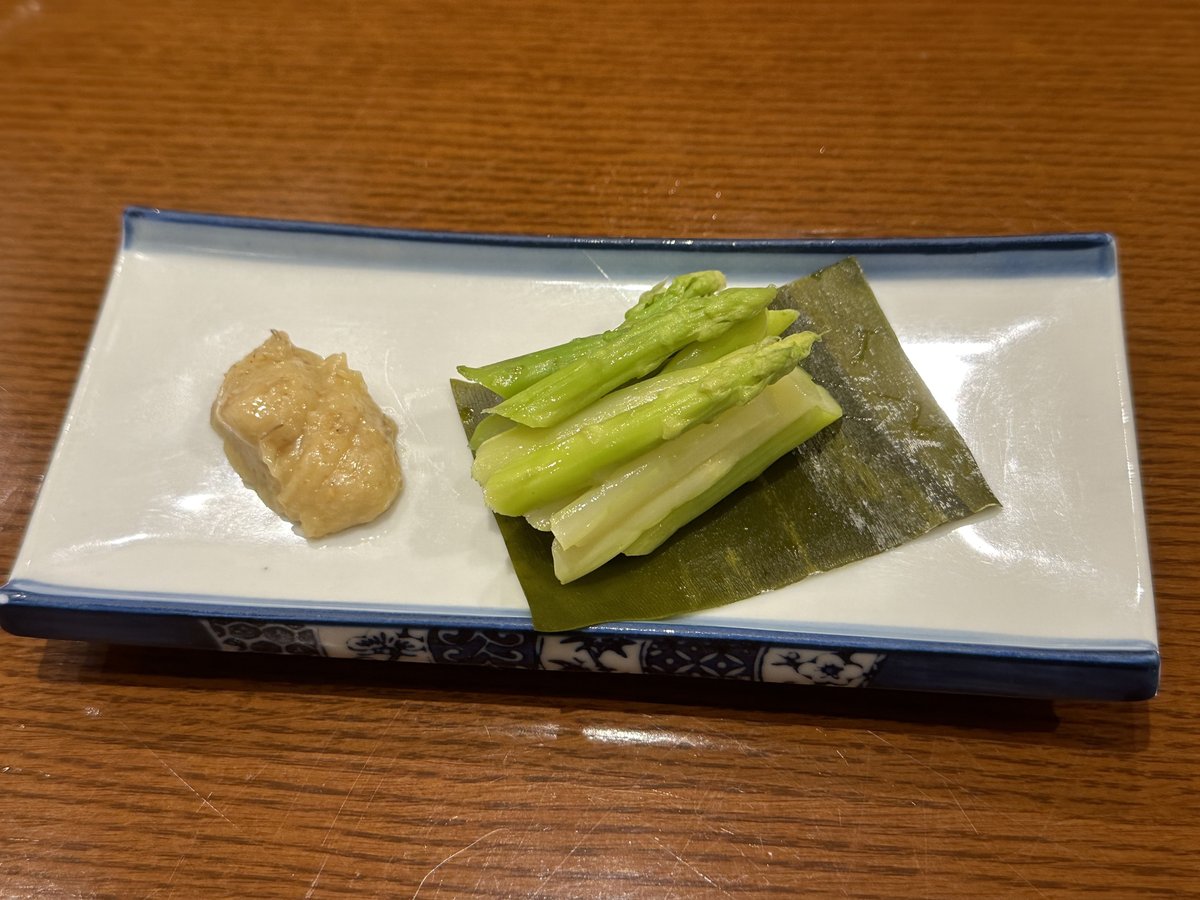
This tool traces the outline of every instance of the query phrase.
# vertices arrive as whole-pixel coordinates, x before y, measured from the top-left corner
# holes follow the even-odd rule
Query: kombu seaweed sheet
[[[855,259],[850,258],[782,287],[774,305],[799,311],[793,330],[813,330],[824,336],[802,366],[840,402],[844,415],[839,420],[685,527],[647,557],[618,557],[578,581],[563,586],[555,578],[551,554],[552,534],[533,529],[523,518],[496,517],[538,631],[551,632],[573,630],[604,622],[671,618],[744,599],[888,550],[944,524],[955,522],[997,503],[966,444],[910,364]],[[468,434],[497,396],[480,386],[455,380],[451,385]]]

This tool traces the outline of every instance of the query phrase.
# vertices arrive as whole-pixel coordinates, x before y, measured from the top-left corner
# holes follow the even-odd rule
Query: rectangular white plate
[[[111,281],[58,444],[0,607],[0,625],[17,634],[226,649],[566,669],[571,668],[1050,697],[1146,698],[1157,690],[1158,649],[1123,336],[1115,245],[1108,235],[886,240],[706,241],[546,238],[420,233],[131,209]],[[848,255],[857,255],[915,367],[964,436],[1003,507],[868,560],[742,602],[667,623],[617,623],[571,635],[536,635],[497,528],[469,474],[470,458],[448,385],[456,364],[486,362],[612,326],[642,290],[668,275],[719,267],[733,284],[784,283]],[[207,412],[226,368],[263,340],[273,327],[320,354],[345,352],[385,411],[399,422],[406,489],[394,509],[370,526],[309,543],[264,507],[227,465]]]

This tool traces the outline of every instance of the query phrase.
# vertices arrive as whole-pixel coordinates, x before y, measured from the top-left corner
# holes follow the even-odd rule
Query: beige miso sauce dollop
[[[285,332],[273,330],[269,338],[228,370],[211,410],[211,423],[224,442],[225,453],[235,470],[272,510],[294,523],[305,538],[317,538],[375,520],[393,504],[404,483],[396,446],[397,428],[373,400],[360,373],[349,368],[344,353],[324,357],[294,346]]]

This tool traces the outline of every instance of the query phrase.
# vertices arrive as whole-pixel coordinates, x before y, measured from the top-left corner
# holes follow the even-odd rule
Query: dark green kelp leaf
[[[824,334],[803,367],[840,402],[844,417],[680,531],[648,557],[619,557],[578,581],[562,586],[554,576],[551,552],[552,535],[532,529],[523,518],[496,517],[530,607],[534,625],[540,631],[572,630],[603,622],[674,617],[753,596],[878,553],[997,503],[966,445],[908,361],[855,260],[848,259],[782,288],[774,305],[800,312],[793,329]],[[497,396],[476,385],[455,381],[451,384],[468,434]]]

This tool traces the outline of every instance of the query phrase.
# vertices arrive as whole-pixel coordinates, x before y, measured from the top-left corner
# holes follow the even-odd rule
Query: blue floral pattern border
[[[549,671],[577,671],[675,675],[745,681],[850,687],[867,687],[885,662],[885,654],[840,648],[778,646],[751,641],[715,640],[662,636],[612,635],[582,633],[542,634],[536,632],[454,628],[335,626],[207,618],[203,623],[220,650],[431,663],[462,664]]]

